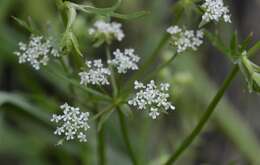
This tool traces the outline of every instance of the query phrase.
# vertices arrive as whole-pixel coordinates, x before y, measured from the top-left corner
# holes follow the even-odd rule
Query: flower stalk
[[[105,147],[106,149],[105,144],[105,131],[103,126],[100,130],[99,129],[97,133],[98,135],[98,157],[99,165],[104,165],[108,164],[106,162],[106,152]]]
[[[111,77],[110,75],[111,79],[111,82],[113,90],[113,96],[115,99],[118,94],[118,89],[116,81],[115,74],[113,68],[111,64],[109,64],[109,68],[111,72]],[[111,59],[111,55],[110,50],[108,44],[106,47],[106,52],[107,60],[110,60],[111,62],[112,57]]]
[[[193,130],[189,136],[185,139],[184,140],[174,153],[173,153],[165,164],[166,165],[170,165],[176,162],[176,161],[187,148],[195,139],[199,134],[203,128],[206,124],[210,117],[214,111],[219,102],[224,95],[225,92],[237,74],[239,70],[239,68],[236,64],[234,67],[227,77],[224,81],[222,85],[219,89],[217,93],[212,100],[208,106],[206,110],[203,114],[197,125]]]
[[[134,153],[134,152],[130,143],[128,132],[127,126],[124,115],[120,108],[118,108],[117,111],[120,124],[122,134],[124,142],[125,142],[127,149],[129,155],[133,164],[134,165],[138,165],[138,161]]]

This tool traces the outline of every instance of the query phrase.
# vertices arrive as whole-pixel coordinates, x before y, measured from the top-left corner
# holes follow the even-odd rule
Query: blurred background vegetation
[[[0,165],[33,165],[62,164],[66,165],[77,164],[96,164],[97,160],[96,152],[96,142],[97,137],[95,129],[89,132],[88,143],[84,144],[74,143],[67,143],[62,146],[54,146],[59,139],[53,135],[53,128],[49,121],[52,113],[57,112],[59,105],[73,97],[66,88],[64,81],[44,71],[35,71],[30,66],[18,64],[17,58],[13,53],[17,48],[18,41],[26,41],[31,34],[16,23],[12,16],[25,20],[31,19],[39,30],[45,35],[60,36],[62,30],[62,22],[53,0],[0,0]],[[177,110],[154,121],[140,113],[135,112],[127,118],[130,131],[130,139],[136,153],[142,164],[150,164],[159,165],[173,152],[180,143],[191,131],[200,116],[229,70],[231,65],[230,61],[206,41],[203,47],[197,53],[188,53],[178,57],[171,65],[160,73],[159,78],[172,84],[173,101]],[[230,164],[243,165],[260,165],[260,124],[259,120],[260,112],[260,97],[253,93],[248,93],[245,83],[241,75],[235,80],[202,134],[182,156],[176,164],[183,165],[226,165]],[[160,40],[166,28],[176,16],[175,11],[181,9],[185,10],[178,25],[184,25],[188,28],[196,28],[200,19],[196,14],[191,0],[124,0],[119,12],[126,13],[141,10],[148,10],[150,14],[137,20],[125,21],[119,20],[123,25],[126,36],[124,43],[116,44],[112,47],[131,47],[136,48],[138,54],[144,58],[151,53]],[[220,33],[224,41],[229,41],[232,31],[237,30],[241,39],[253,31],[255,41],[260,39],[260,26],[259,22],[260,12],[260,2],[256,0],[237,0],[228,2],[232,15],[233,25],[221,24],[213,25]],[[112,115],[104,124],[106,136],[108,164],[115,165],[124,165],[131,164],[120,132],[117,118]],[[87,31],[94,17],[80,12],[74,26],[74,31],[80,42],[80,46],[86,55],[91,55],[103,53],[100,49],[93,49],[87,35]],[[112,5],[114,0],[94,0],[90,1],[74,0],[78,3],[91,3],[98,7],[106,7]],[[172,48],[166,45],[159,55],[160,62],[166,59],[172,54]],[[253,60],[259,64],[259,56]]]

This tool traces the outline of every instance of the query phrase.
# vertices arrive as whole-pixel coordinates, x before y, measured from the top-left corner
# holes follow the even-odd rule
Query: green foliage
[[[167,1],[152,0],[148,3],[144,1],[124,1],[120,0],[106,1],[111,7],[100,8],[89,2],[80,4],[70,1],[57,0],[55,1],[27,0],[23,2],[3,0],[0,3],[0,53],[0,86],[4,87],[0,92],[0,143],[3,135],[4,144],[0,148],[0,159],[2,159],[1,153],[20,158],[18,162],[26,162],[25,164],[138,164],[164,164],[173,152],[188,134],[193,133],[185,143],[188,151],[176,156],[177,164],[194,164],[195,160],[201,159],[201,155],[213,149],[207,144],[208,140],[198,136],[201,130],[213,136],[220,135],[228,142],[232,142],[235,151],[241,159],[252,164],[259,164],[259,142],[244,116],[240,114],[232,105],[228,98],[223,96],[232,79],[222,87],[212,101],[211,99],[217,91],[217,87],[208,75],[208,70],[200,66],[200,61],[206,61],[210,55],[210,52],[205,59],[203,48],[199,53],[191,52],[183,53],[180,57],[173,48],[167,47],[170,35],[165,33],[165,27],[171,25],[178,25],[190,27],[203,27],[209,43],[219,50],[236,68],[234,76],[239,69],[247,83],[249,91],[260,92],[260,67],[250,58],[258,53],[260,48],[260,42],[250,45],[253,38],[252,32],[240,43],[240,31],[235,31],[230,35],[220,30],[211,30],[220,28],[216,24],[206,23],[199,19],[203,11],[199,6],[202,1],[198,0],[181,0],[170,5]],[[106,40],[101,38],[92,45],[87,32],[90,24],[98,18],[106,20],[125,21],[124,29],[127,33],[127,41],[120,44],[109,42],[111,49],[128,45],[137,48],[138,53],[141,57],[140,70],[123,76],[113,73],[111,77],[112,81],[112,86],[99,87],[90,85],[86,86],[80,85],[78,73],[83,69],[85,60],[99,57],[106,60],[105,54],[110,55]],[[170,94],[177,108],[176,112],[171,112],[166,115],[162,114],[159,120],[152,121],[127,105],[128,98],[133,95],[133,81],[138,80],[145,82],[151,79],[158,81],[169,81],[173,88]],[[50,121],[52,113],[60,113],[58,106],[64,102],[68,102],[81,108],[81,110],[91,112],[91,129],[87,143],[68,142],[63,139],[59,140],[53,134],[53,127]],[[47,66],[37,72],[24,65],[18,65],[17,59],[13,54],[19,41],[29,34],[21,30],[21,27],[34,35],[55,36],[55,43],[59,49],[61,59],[51,61]],[[239,161],[232,161],[227,153],[225,163],[234,164]],[[74,28],[79,21],[84,29]],[[238,93],[242,100],[248,97],[243,93]],[[258,108],[256,104],[248,105],[248,109]],[[39,12],[36,17],[35,10],[41,8],[45,13]],[[206,128],[207,122],[212,117],[214,121]],[[189,145],[196,137],[195,147]],[[204,149],[204,153],[198,152],[197,147]],[[7,21],[9,17],[14,19],[16,23]],[[222,64],[217,64],[217,69],[222,69]],[[223,141],[211,142],[218,145]],[[201,111],[210,103],[206,111]],[[222,29],[231,29],[229,25]],[[210,155],[205,161],[211,161]],[[57,142],[63,145],[56,147]],[[216,110],[216,115],[210,115]],[[103,0],[97,1],[105,4]],[[216,157],[220,155],[216,152]],[[164,21],[170,19],[173,21]],[[61,20],[58,16],[59,12]],[[193,130],[195,126],[195,134]]]

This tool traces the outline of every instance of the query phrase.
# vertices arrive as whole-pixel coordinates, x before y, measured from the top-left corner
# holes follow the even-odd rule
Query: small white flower
[[[106,37],[104,38],[110,42],[113,38],[114,38],[119,41],[123,41],[122,40],[125,36],[123,31],[122,30],[122,26],[121,24],[116,22],[108,23],[102,20],[99,20],[95,22],[92,28],[89,29],[89,35],[92,35],[96,39],[100,37]]]
[[[64,132],[64,128],[62,127],[57,127],[57,128],[54,133],[55,135],[59,135],[59,136],[63,134]]]
[[[134,84],[134,89],[136,89],[145,88],[144,84],[138,81],[135,81]]]
[[[25,63],[27,62],[31,64],[34,69],[39,70],[42,64],[43,65],[47,65],[47,64],[49,60],[49,55],[53,56],[54,57],[59,57],[59,51],[52,47],[50,40],[46,40],[42,37],[44,36],[32,36],[27,44],[21,42],[18,44],[19,46],[20,51],[18,52],[13,52],[18,56],[19,60],[19,63]]]
[[[135,84],[134,89],[138,90],[138,91],[135,95],[135,97],[129,100],[128,103],[130,105],[137,107],[137,109],[142,110],[148,109],[149,107],[150,111],[149,116],[153,118],[154,120],[160,114],[159,109],[164,110],[174,110],[175,108],[168,100],[169,96],[170,97],[168,93],[166,93],[169,89],[169,84],[165,83],[161,83],[159,89],[156,85],[153,79],[146,85],[144,85],[144,84],[137,81],[135,81],[134,86]]]
[[[137,70],[138,68],[137,64],[135,63],[139,62],[140,58],[140,57],[134,54],[134,49],[125,49],[124,52],[121,52],[118,48],[117,50],[113,52],[113,53],[115,57],[114,59],[108,61],[109,64],[111,64],[117,68],[118,73],[126,73],[128,69],[129,70]]]
[[[111,73],[109,69],[104,67],[102,63],[101,59],[97,59],[99,60],[87,61],[86,60],[86,64],[90,70],[81,72],[79,74],[81,80],[80,83],[82,85],[92,84],[93,85],[107,85],[109,84],[108,77]]]
[[[170,86],[170,84],[166,83],[161,83],[160,86],[161,90],[164,91],[168,91]]]
[[[161,114],[158,112],[158,108],[151,108],[150,113],[149,111],[149,116],[153,118],[151,119],[155,119]]]
[[[67,141],[68,140],[72,140],[76,138],[81,142],[85,142],[87,141],[86,136],[86,131],[90,128],[88,124],[89,117],[89,113],[87,112],[80,112],[80,110],[78,107],[74,107],[70,106],[66,103],[60,106],[61,110],[63,110],[63,114],[62,115],[58,115],[54,114],[51,120],[51,122],[55,122],[58,126],[54,132],[55,135],[59,135],[60,136],[64,135]]]
[[[177,49],[177,52],[180,53],[188,49],[189,48],[195,51],[196,51],[199,46],[203,43],[203,38],[204,34],[202,30],[192,31],[194,30],[186,30],[182,29],[177,26],[171,26],[166,30],[171,36],[173,47],[174,45]]]
[[[224,22],[231,23],[230,14],[229,9],[225,6],[224,5],[223,0],[205,0],[205,1],[201,6],[204,11],[205,9],[205,12],[202,17],[202,20],[206,22],[214,21],[219,22],[222,17],[224,21]]]
[[[178,33],[182,31],[182,29],[177,26],[170,26],[169,29],[168,27],[166,31],[172,35]]]
[[[81,132],[78,134],[78,138],[80,142],[87,142],[86,135]]]

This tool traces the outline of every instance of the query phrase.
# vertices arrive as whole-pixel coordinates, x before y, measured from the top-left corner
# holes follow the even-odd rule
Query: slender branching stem
[[[65,62],[64,61],[64,60],[61,56],[60,60],[59,60],[63,68],[67,75],[71,74],[70,73],[69,69]],[[68,87],[71,93],[76,96],[75,94],[75,90],[73,85],[70,81]]]
[[[98,129],[98,125],[101,119],[99,118],[96,122],[97,138],[97,152],[98,164],[100,165],[104,165],[108,164],[106,162],[106,152],[105,135],[105,131],[103,126],[101,129]],[[96,103],[92,103],[94,104],[92,105],[95,113],[97,114],[98,112],[98,105]]]
[[[60,13],[61,14],[64,25],[66,26],[67,22],[67,20],[64,13],[63,9],[62,5],[63,7],[63,1],[61,0],[56,0],[56,4]],[[64,63],[64,59],[61,57],[59,61],[60,61],[61,64],[64,69],[64,70],[69,76],[70,72],[69,69],[65,62]],[[69,83],[69,89],[71,93],[75,95],[75,90],[72,83]]]
[[[127,127],[127,123],[126,123],[124,115],[118,105],[118,108],[117,108],[119,120],[122,134],[123,135],[123,139],[126,145],[128,152],[133,164],[136,165],[137,165],[137,160],[135,156],[131,146],[130,144],[128,132]],[[114,71],[112,65],[109,65],[109,67],[111,71],[111,82],[113,90],[113,95],[114,99],[117,99],[118,91],[117,83],[116,80]],[[106,50],[107,60],[111,60],[111,56],[109,47],[107,46],[106,45]]]
[[[111,72],[111,77],[110,75],[111,79],[111,82],[113,90],[113,96],[115,99],[118,94],[118,89],[116,81],[115,74],[113,68],[111,64],[109,64],[109,68]],[[110,50],[108,44],[106,47],[106,52],[107,60],[111,60],[111,55]]]
[[[227,77],[224,81],[222,85],[219,89],[217,93],[212,100],[208,106],[206,110],[203,114],[199,121],[199,122],[188,137],[185,139],[184,140],[174,153],[173,153],[165,164],[166,165],[170,165],[174,163],[181,155],[187,148],[195,139],[199,134],[203,128],[206,124],[222,97],[234,78],[237,74],[239,70],[239,68],[236,64],[234,67]]]
[[[171,57],[171,58],[166,61],[158,66],[157,68],[150,72],[152,73],[148,74],[148,76],[143,79],[146,81],[152,78],[158,74],[159,72],[172,63],[177,56],[178,55],[175,51],[174,53]]]
[[[105,131],[103,126],[99,131],[98,129],[98,147],[97,145],[98,149],[98,161],[99,165],[106,165],[106,157],[105,142]]]
[[[148,57],[145,62],[141,65],[140,69],[131,77],[126,85],[126,91],[130,90],[128,89],[135,80],[137,80],[144,75],[148,68],[153,65],[156,60],[156,59],[159,55],[160,52],[168,42],[171,36],[167,33],[164,33],[159,42],[159,43]],[[179,22],[184,11],[184,9],[180,9],[182,10],[177,14],[175,19],[171,22],[173,22],[173,24],[177,24]]]
[[[134,81],[138,79],[145,74],[145,73],[149,67],[153,64],[157,57],[160,52],[165,45],[168,41],[170,37],[170,35],[166,34],[165,33],[159,42],[158,46],[156,47],[152,53],[140,67],[140,69],[131,77],[126,86],[127,88],[130,87],[131,87],[131,85]]]
[[[135,155],[131,145],[130,142],[129,138],[127,125],[124,114],[123,113],[120,108],[117,109],[120,125],[123,138],[124,141],[126,145],[127,151],[131,159],[133,165],[138,165],[138,161]]]

